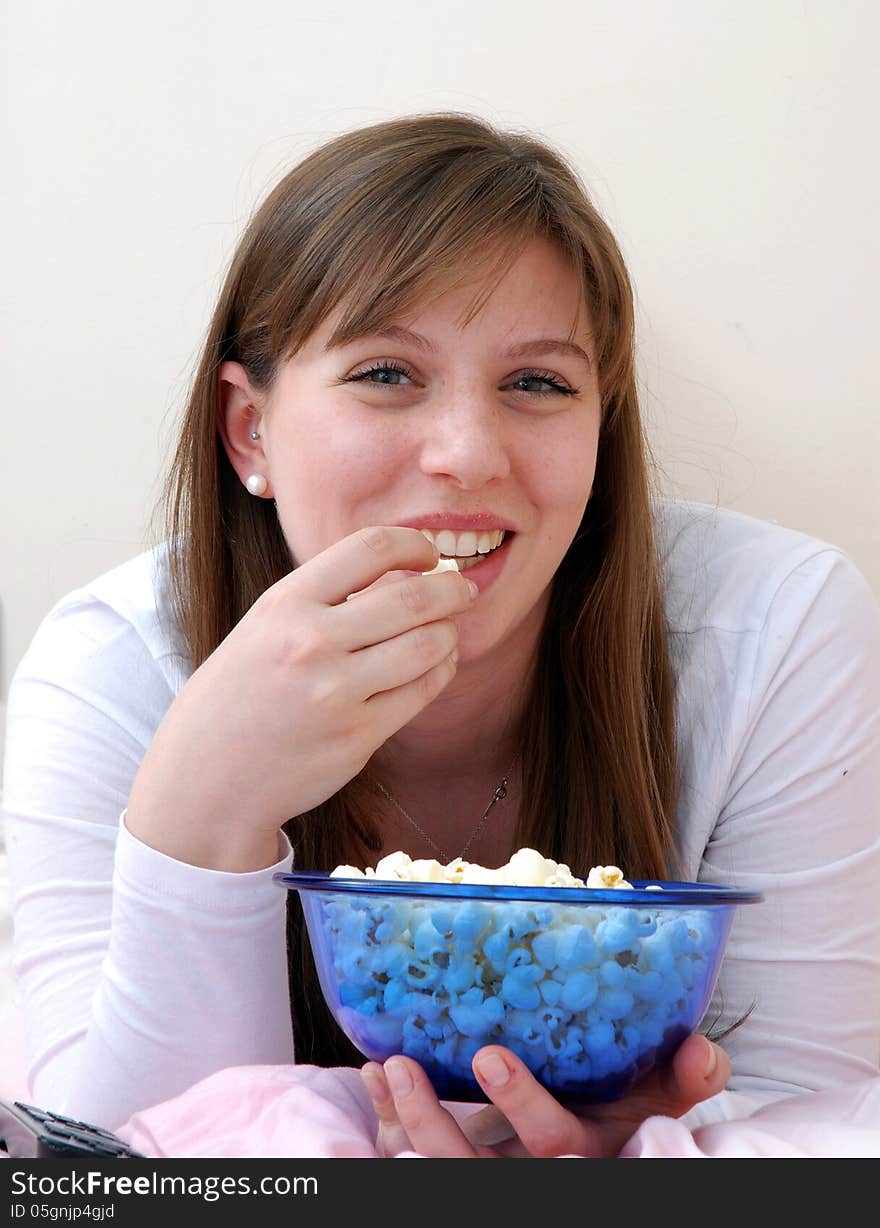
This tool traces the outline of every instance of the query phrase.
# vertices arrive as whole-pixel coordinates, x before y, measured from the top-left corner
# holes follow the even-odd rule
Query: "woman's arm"
[[[131,622],[96,599],[63,601],[45,620],[14,676],[8,700],[3,796],[15,920],[15,963],[25,1018],[32,1096],[36,1102],[112,1128],[138,1109],[178,1094],[198,1079],[226,1065],[292,1060],[284,930],[285,894],[271,883],[272,870],[289,866],[290,857],[256,874],[224,874],[177,862],[140,842],[120,826],[120,817],[145,750],[173,696],[164,671]]]
[[[268,588],[194,674],[169,686],[168,641],[159,631],[153,591],[139,571],[113,573],[93,586],[134,609],[133,621],[85,589],[60,603],[43,624],[13,681],[8,712],[5,797],[16,922],[16,956],[32,1058],[34,1098],[109,1127],[226,1065],[284,1062],[292,1058],[284,920],[287,896],[272,883],[272,873],[290,860],[280,854],[281,826],[289,816],[305,813],[349,781],[383,742],[437,695],[454,675],[455,615],[472,604],[477,590],[456,573],[404,579],[347,601],[390,571],[436,564],[437,550],[415,529],[379,526],[355,532]],[[123,807],[127,830],[118,830]]]

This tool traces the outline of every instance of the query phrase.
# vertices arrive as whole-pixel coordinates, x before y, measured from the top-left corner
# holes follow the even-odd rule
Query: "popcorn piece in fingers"
[[[430,575],[450,570],[460,571],[457,558],[440,558],[439,562],[432,570],[421,573],[423,575]],[[346,597],[346,601],[349,601],[365,592],[369,591],[374,586],[369,586],[369,588],[350,594]]]
[[[423,572],[422,575],[431,575],[446,571],[460,571],[457,558],[447,558],[441,557],[435,567],[429,571]]]

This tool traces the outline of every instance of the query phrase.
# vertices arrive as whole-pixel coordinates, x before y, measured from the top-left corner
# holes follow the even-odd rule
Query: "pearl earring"
[[[250,474],[246,481],[246,486],[249,492],[254,495],[261,495],[265,493],[268,485],[266,478],[260,474]]]

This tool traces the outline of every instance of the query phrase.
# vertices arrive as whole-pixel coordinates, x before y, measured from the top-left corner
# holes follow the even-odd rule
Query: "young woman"
[[[707,1024],[729,1034],[725,1052],[696,1035],[667,1071],[619,1105],[578,1119],[540,1089],[516,1057],[494,1045],[474,1059],[478,1076],[530,1154],[615,1153],[644,1115],[692,1110],[704,1121],[742,1115],[778,1097],[827,1088],[877,1074],[880,1021],[880,618],[866,581],[835,546],[733,513],[654,495],[635,387],[632,289],[617,245],[574,172],[544,143],[460,113],[402,118],[343,135],[308,156],[268,195],[240,242],[207,334],[168,483],[166,532],[157,547],[63,599],[48,615],[16,672],[9,696],[4,798],[15,904],[17,965],[26,1013],[34,1100],[110,1127],[225,1066],[288,1062],[359,1066],[363,1061],[331,1020],[320,994],[296,896],[271,883],[277,869],[371,864],[390,851],[499,864],[524,845],[580,870],[615,862],[630,877],[688,877],[761,888],[768,901],[738,917]],[[389,1155],[412,1144],[429,1154],[470,1154],[468,1140],[441,1108],[416,1064],[401,1058],[365,1070]],[[460,558],[464,570],[430,575],[439,551]]]

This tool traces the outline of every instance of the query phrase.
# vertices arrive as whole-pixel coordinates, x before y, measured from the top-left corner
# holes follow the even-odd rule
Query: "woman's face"
[[[579,526],[593,484],[600,419],[600,400],[589,320],[582,315],[579,278],[554,246],[535,238],[511,267],[477,317],[464,329],[458,325],[477,283],[447,293],[428,308],[395,323],[422,338],[368,336],[331,351],[324,348],[339,316],[328,319],[296,356],[283,365],[261,410],[262,464],[285,536],[296,562],[305,561],[362,526],[405,525],[454,534],[437,542],[442,553],[467,554],[497,541],[483,534],[506,530],[502,547],[466,572],[482,589],[475,606],[459,619],[461,666],[499,646],[511,635],[539,635],[551,580]],[[576,350],[565,343],[577,318]]]

